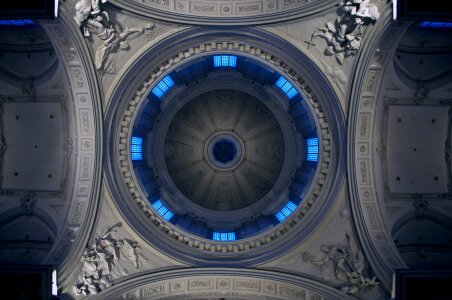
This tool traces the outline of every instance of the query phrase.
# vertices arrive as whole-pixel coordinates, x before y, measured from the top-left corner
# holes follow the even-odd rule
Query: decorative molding
[[[367,38],[369,42],[365,44],[359,52],[358,60],[350,95],[350,107],[348,113],[349,120],[348,127],[348,166],[350,198],[354,221],[362,250],[375,274],[386,290],[390,290],[392,272],[397,268],[405,268],[405,264],[392,240],[391,233],[386,228],[382,214],[380,204],[386,197],[390,187],[381,184],[378,188],[373,169],[375,163],[374,156],[374,150],[378,147],[381,154],[381,161],[385,161],[384,149],[387,149],[385,141],[377,141],[377,146],[373,146],[369,151],[360,151],[363,144],[373,145],[373,123],[362,122],[366,115],[369,121],[374,120],[376,111],[376,101],[384,70],[389,63],[401,36],[409,24],[392,24],[392,8],[386,4],[379,20]],[[386,104],[393,103],[394,99],[384,98]],[[364,164],[369,173],[361,173]],[[378,192],[384,189],[384,194]]]
[[[258,299],[265,298],[286,300],[290,299],[305,300],[316,300],[337,299],[350,300],[354,298],[325,284],[306,278],[279,272],[255,269],[233,268],[188,268],[147,274],[138,277],[123,281],[96,295],[92,296],[92,300],[103,299],[138,299],[142,300],[161,299],[169,297],[185,297],[189,299],[210,299],[223,298]]]
[[[135,0],[131,1],[119,0],[110,0],[111,3],[123,9],[152,18],[185,24],[200,25],[228,25],[232,26],[243,25],[256,25],[287,21],[293,19],[298,19],[307,16],[311,16],[331,8],[337,3],[337,0],[252,0],[245,1],[241,0],[234,0],[230,1],[224,0],[219,1],[187,0]]]
[[[35,205],[37,201],[36,197],[35,199],[36,194],[32,191],[30,191],[22,198],[20,200],[21,207],[25,215],[33,215],[33,210]]]
[[[71,188],[67,192],[67,217],[59,229],[59,233],[51,250],[44,263],[58,266],[59,272],[59,286],[64,290],[69,290],[75,280],[74,266],[78,264],[93,226],[98,203],[101,179],[102,126],[101,100],[95,71],[89,58],[89,51],[73,20],[68,3],[61,3],[59,9],[60,19],[40,21],[40,25],[44,28],[52,43],[71,87],[71,92],[67,98],[72,100],[73,113],[68,114],[74,125],[73,147],[73,157],[71,170],[74,171],[68,179],[68,184]],[[89,170],[90,178],[86,182],[81,180],[79,171],[82,166],[81,155],[91,157],[90,164],[85,165]],[[84,134],[81,130],[81,115],[88,110],[87,119],[91,127],[91,134]],[[90,147],[84,146],[89,139]]]
[[[422,194],[416,194],[412,196],[413,200],[413,205],[415,209],[415,218],[419,220],[422,220],[424,217],[426,212],[429,207],[429,203],[427,199],[424,198]]]

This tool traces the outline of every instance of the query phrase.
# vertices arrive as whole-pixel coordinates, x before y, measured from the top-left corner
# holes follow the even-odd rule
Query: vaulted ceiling
[[[0,104],[1,138],[0,175],[0,260],[1,264],[50,265],[58,271],[59,294],[64,298],[89,297],[93,299],[389,299],[395,269],[449,269],[452,265],[452,170],[451,155],[452,121],[451,78],[452,42],[450,29],[422,28],[418,22],[393,22],[390,3],[373,0],[362,24],[353,19],[344,19],[350,6],[360,9],[359,2],[336,6],[338,1],[119,1],[100,2],[97,10],[89,0],[60,2],[59,18],[25,26],[0,26]],[[234,65],[215,63],[216,56],[234,57]]]

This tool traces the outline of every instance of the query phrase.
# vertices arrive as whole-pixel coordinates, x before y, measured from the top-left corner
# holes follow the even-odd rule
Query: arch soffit
[[[352,82],[348,114],[347,145],[347,168],[351,207],[358,234],[367,258],[375,273],[389,291],[392,283],[392,273],[399,268],[407,268],[393,242],[391,233],[386,230],[384,218],[379,207],[379,201],[383,201],[382,194],[377,191],[376,180],[373,171],[374,166],[372,160],[377,154],[372,147],[372,134],[375,122],[376,104],[380,87],[386,67],[390,64],[400,38],[407,28],[409,24],[398,23],[392,22],[392,12],[390,8],[386,7],[371,33],[366,37],[367,42],[361,51],[358,59]]]
[[[198,299],[204,295],[213,297],[230,296],[246,297],[252,299],[259,297],[268,297],[272,299],[342,299],[346,300],[354,298],[330,286],[311,279],[279,272],[253,269],[219,268],[197,268],[195,269],[184,269],[165,271],[143,275],[120,282],[102,293],[93,296],[92,299],[135,299],[171,299],[168,297],[177,295],[188,297],[187,299]]]
[[[41,20],[40,24],[46,32],[66,73],[67,79],[71,88],[67,97],[74,109],[73,118],[74,122],[73,153],[75,157],[73,190],[68,192],[68,198],[71,202],[68,208],[66,221],[61,229],[54,246],[45,263],[58,266],[59,280],[63,285],[67,282],[73,282],[70,277],[74,277],[73,266],[77,265],[91,233],[94,224],[99,198],[101,180],[102,160],[102,117],[101,98],[95,72],[88,49],[83,38],[70,13],[65,5],[60,5],[59,12],[59,19],[48,21]]]
[[[243,1],[245,0],[221,1],[204,1],[182,0],[156,0],[142,1],[110,0],[111,3],[116,6],[142,16],[167,21],[195,25],[201,24],[206,25],[238,26],[239,25],[260,25],[287,21],[311,16],[320,13],[329,9],[337,4],[337,0],[320,0],[308,1],[304,0],[300,1],[286,0],[281,1],[275,0]]]

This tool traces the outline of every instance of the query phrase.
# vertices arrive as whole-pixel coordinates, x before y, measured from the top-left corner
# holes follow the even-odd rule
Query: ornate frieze
[[[135,299],[139,300],[162,299],[169,297],[186,297],[190,299],[240,298],[251,299],[275,299],[292,300],[352,299],[352,297],[324,284],[320,283],[298,276],[293,276],[276,272],[262,270],[201,268],[176,270],[163,272],[158,275],[149,274],[125,281],[114,286],[101,293],[92,297],[94,299]]]
[[[131,1],[113,0],[112,3],[118,6],[146,13],[151,17],[176,22],[192,24],[201,24],[208,25],[212,24],[219,25],[225,25],[262,24],[296,18],[300,18],[307,15],[311,15],[315,12],[323,10],[334,5],[336,1],[326,0],[321,1],[317,0],[229,0],[214,1],[198,0],[135,0]]]

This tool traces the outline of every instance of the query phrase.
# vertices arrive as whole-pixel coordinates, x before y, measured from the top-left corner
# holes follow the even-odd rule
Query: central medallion
[[[216,161],[225,164],[232,161],[236,156],[237,152],[237,149],[234,143],[227,139],[221,139],[214,144],[212,151],[214,157]]]
[[[221,131],[215,133],[208,138],[207,142],[204,147],[204,156],[209,165],[215,169],[219,171],[230,171],[239,166],[243,160],[246,152],[245,147],[240,137],[232,132],[225,131]]]

